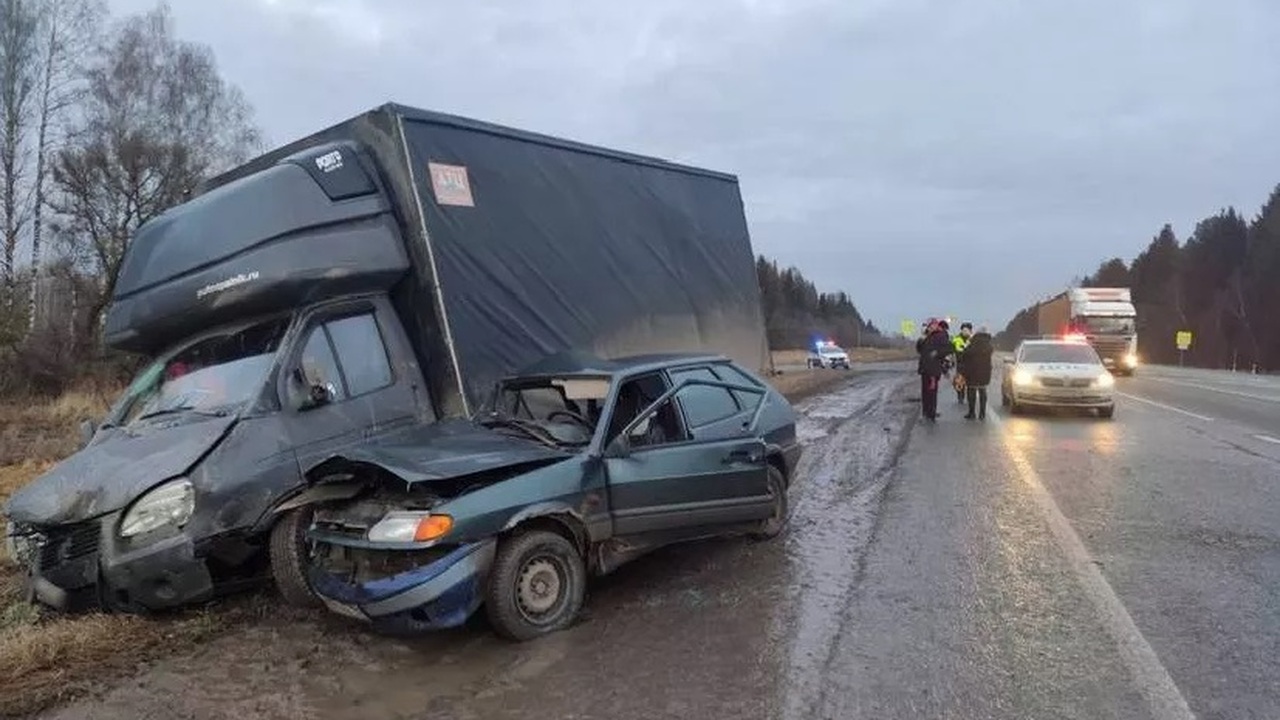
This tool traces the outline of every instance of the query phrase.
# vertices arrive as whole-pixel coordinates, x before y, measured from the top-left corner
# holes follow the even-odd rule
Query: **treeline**
[[[1174,335],[1183,329],[1193,333],[1193,344],[1184,357],[1186,364],[1210,368],[1230,368],[1268,372],[1280,371],[1280,332],[1276,331],[1275,314],[1280,308],[1280,185],[1276,188],[1258,214],[1249,221],[1231,207],[1199,221],[1187,241],[1181,242],[1167,223],[1130,264],[1117,257],[1104,261],[1095,272],[1079,281],[1085,287],[1131,287],[1138,316],[1139,352],[1145,362],[1163,364],[1179,362]],[[1008,326],[1004,334],[1006,345],[1035,330],[1034,307],[1021,311]]]
[[[210,48],[177,39],[167,3],[148,12],[121,18],[110,17],[104,0],[0,0],[0,394],[19,391],[56,392],[87,368],[111,368],[113,358],[101,349],[98,330],[126,244],[138,226],[182,199],[202,179],[242,162],[260,149],[260,136],[241,92],[223,81]]]
[[[761,256],[757,258],[757,270],[770,346],[775,349],[811,348],[816,338],[832,338],[843,347],[867,346],[874,347],[887,347],[894,344],[894,340],[883,337],[879,329],[863,318],[848,295],[843,292],[829,293],[821,292],[795,267],[780,269],[776,262]]]

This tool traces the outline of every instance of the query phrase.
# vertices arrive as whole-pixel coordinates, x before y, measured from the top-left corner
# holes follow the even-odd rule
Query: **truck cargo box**
[[[736,177],[390,103],[264,155],[204,184],[192,199],[142,228],[125,258],[106,321],[106,340],[116,347],[153,354],[196,329],[237,316],[277,311],[333,293],[390,290],[442,415],[468,413],[500,376],[552,352],[580,348],[606,357],[674,351],[716,352],[760,370],[770,365],[754,259]],[[362,229],[357,234],[331,232],[337,222]]]

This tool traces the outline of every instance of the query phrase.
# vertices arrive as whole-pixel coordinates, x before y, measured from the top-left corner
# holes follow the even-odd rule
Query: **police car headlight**
[[[119,531],[120,537],[129,537],[152,531],[167,526],[181,527],[189,520],[194,510],[195,495],[192,483],[183,477],[162,484],[141,496],[128,510],[121,521]]]
[[[1031,385],[1035,379],[1034,373],[1029,370],[1023,369],[1016,369],[1012,376],[1012,382],[1016,385],[1022,386]]]
[[[1104,372],[1095,378],[1095,386],[1101,388],[1110,388],[1114,386],[1115,382],[1114,376],[1110,373]]]

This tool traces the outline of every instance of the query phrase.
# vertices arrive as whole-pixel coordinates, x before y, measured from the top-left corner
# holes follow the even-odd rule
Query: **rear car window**
[[[691,428],[697,428],[732,416],[741,410],[732,395],[723,388],[696,385],[684,388],[679,394],[679,400]],[[715,381],[721,380],[707,367],[698,367],[671,371],[673,383],[678,384],[688,378]]]

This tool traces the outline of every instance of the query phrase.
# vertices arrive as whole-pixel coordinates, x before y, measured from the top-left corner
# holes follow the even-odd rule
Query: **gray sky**
[[[1166,221],[1183,237],[1196,219],[1232,203],[1251,218],[1280,176],[1280,41],[1280,3],[1275,0],[980,0],[647,0],[643,2],[544,0],[172,0],[179,35],[213,46],[225,76],[246,92],[272,145],[282,143],[390,100],[737,173],[740,177],[755,249],[800,269],[823,290],[847,290],[868,317],[887,330],[927,314],[956,314],[998,326],[1033,299],[1053,293],[1109,255],[1132,259]],[[148,9],[146,0],[110,0],[117,14]]]

